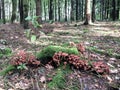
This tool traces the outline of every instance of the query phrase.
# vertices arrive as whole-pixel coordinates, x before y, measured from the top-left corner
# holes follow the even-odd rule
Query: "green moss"
[[[65,87],[65,82],[66,84],[65,77],[65,76],[62,70],[60,69],[58,69],[57,72],[58,73],[54,76],[52,81],[48,83],[48,87],[51,89],[58,89],[56,88],[60,89],[64,89]]]
[[[59,65],[61,66],[57,69],[56,69],[55,73],[56,71],[56,75],[53,75],[52,77],[52,81],[47,84],[50,90],[64,90],[67,86],[67,85],[66,82],[67,84],[66,77],[66,76],[70,74],[72,71],[73,70],[71,70],[69,65],[67,65],[65,69],[63,69],[63,65]]]
[[[14,70],[16,68],[12,65],[8,65],[7,68],[3,69],[5,70],[0,71],[0,76],[4,76],[5,75],[10,71]]]
[[[0,58],[2,58],[4,56],[10,56],[12,52],[13,51],[9,48],[0,48]]]
[[[69,54],[73,54],[78,55],[79,53],[77,49],[78,48],[70,48],[58,46],[49,46],[45,48],[41,51],[37,53],[37,56],[38,60],[41,60],[41,63],[46,64],[51,60],[53,55],[55,54],[53,53],[60,52],[61,51]]]

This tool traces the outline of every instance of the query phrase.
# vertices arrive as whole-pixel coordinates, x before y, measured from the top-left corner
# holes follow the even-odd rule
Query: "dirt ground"
[[[73,23],[74,24],[69,24],[63,23],[65,24],[57,23],[52,24],[52,26],[47,25],[49,24],[44,25],[43,24],[44,28],[42,28],[42,31],[35,29],[32,30],[32,33],[38,36],[37,37],[36,43],[31,43],[29,38],[26,37],[26,30],[25,30],[18,24],[12,24],[0,25],[0,48],[5,47],[10,47],[14,53],[15,52],[18,50],[22,50],[23,49],[27,51],[34,52],[35,50],[38,51],[42,50],[45,47],[49,45],[69,45],[70,42],[74,42],[76,43],[83,42],[86,47],[91,46],[92,46],[105,51],[109,51],[109,53],[111,53],[120,54],[120,27],[119,23],[108,23],[100,22],[102,23],[97,23],[93,25],[89,26],[85,26],[78,23],[77,24]],[[120,88],[120,58],[116,58],[93,52],[91,53],[96,56],[95,59],[98,60],[103,61],[109,65],[111,70],[111,73],[105,77],[99,77],[90,73],[86,72],[83,72],[75,70],[73,73],[73,76],[76,77],[75,80],[77,79],[78,83],[77,82],[78,86],[81,85],[81,81],[83,85],[84,85],[82,89],[79,90],[119,90]],[[0,77],[0,90],[34,90],[31,86],[30,88],[31,82],[30,84],[31,81],[22,75],[20,76],[17,74],[15,74],[11,76],[13,77]],[[9,61],[9,58],[2,58],[0,61],[0,63],[4,63],[7,61]],[[2,42],[3,39],[6,43],[4,45]],[[54,30],[49,30],[50,26],[52,29]],[[39,90],[47,90],[43,88]],[[3,69],[3,68],[0,64],[1,69]],[[69,89],[62,89],[65,90],[71,90]],[[10,80],[13,78],[14,78],[14,80]],[[79,75],[77,78],[76,75]],[[44,31],[46,32],[41,32]]]

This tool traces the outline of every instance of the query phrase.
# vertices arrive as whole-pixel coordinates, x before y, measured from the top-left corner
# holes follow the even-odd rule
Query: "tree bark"
[[[44,16],[46,22],[46,1],[44,1]]]
[[[95,4],[96,0],[93,0],[92,5],[92,22],[96,21],[95,20]]]
[[[24,29],[28,29],[29,27],[28,22],[29,24],[28,20],[24,20],[28,17],[29,5],[29,4],[28,0],[24,0],[23,3],[23,9],[24,15],[23,13],[24,18],[23,21],[24,19],[23,23]]]
[[[19,8],[20,20],[20,24],[23,24],[24,15],[23,14],[23,0],[19,0]]]
[[[71,0],[71,9],[70,14],[71,16],[70,15],[71,22],[74,21],[74,0]]]
[[[116,19],[116,4],[115,0],[112,0],[112,11],[111,15],[112,13],[111,17],[112,15],[112,20],[115,21]]]
[[[60,6],[60,0],[58,0],[58,20],[59,22],[61,18],[60,17],[61,13]]]
[[[67,0],[65,0],[65,23],[67,20]]]
[[[57,1],[55,0],[55,21],[57,21]]]
[[[36,16],[38,16],[38,19],[37,20],[40,25],[42,21],[41,12],[42,8],[41,10],[42,6],[41,8],[41,0],[36,0]]]
[[[120,5],[120,1],[118,0],[117,2],[117,6],[116,15],[116,19],[119,20],[119,15]]]
[[[78,8],[79,4],[78,6],[79,2],[80,1],[76,0],[76,21],[80,20],[79,19],[79,6]]]
[[[88,25],[92,23],[91,20],[91,10],[90,3],[91,5],[91,0],[86,0],[85,7],[85,20],[84,25]]]
[[[17,5],[17,0],[12,0],[12,10],[11,23],[13,23],[15,21],[16,17]]]
[[[7,23],[6,22],[5,17],[5,9],[4,4],[4,0],[1,0],[2,4],[2,14],[3,24]]]
[[[1,4],[2,6],[1,1],[1,0],[0,1],[0,19],[2,19],[2,12],[1,14],[2,9]]]
[[[50,2],[49,7],[49,20],[53,20],[53,0],[50,0],[49,4]]]

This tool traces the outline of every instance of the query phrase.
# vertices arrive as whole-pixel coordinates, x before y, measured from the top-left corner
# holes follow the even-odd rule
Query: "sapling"
[[[42,27],[42,25],[38,23],[37,18],[38,20],[39,16],[35,16],[31,17],[29,15],[26,19],[26,20],[31,21],[33,26],[34,26],[35,30],[40,27]],[[26,33],[26,36],[31,38],[30,39],[30,40],[33,45],[33,48],[37,47],[36,46],[36,44],[37,36],[32,34],[31,31],[31,29],[28,29]],[[34,49],[35,51],[35,55],[36,53],[36,49]]]

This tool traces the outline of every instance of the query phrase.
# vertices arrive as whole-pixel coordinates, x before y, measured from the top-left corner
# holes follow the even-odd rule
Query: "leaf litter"
[[[61,45],[67,42],[75,42],[76,39],[78,39],[78,41],[83,42],[86,46],[87,47],[91,46],[94,47],[96,46],[97,48],[98,49],[106,51],[109,51],[109,53],[115,53],[120,54],[120,38],[119,40],[120,35],[120,31],[118,27],[114,26],[109,27],[109,26],[104,27],[100,26],[90,26],[86,27],[82,26],[83,25],[77,27],[69,26],[59,25],[59,29],[57,26],[51,33],[52,33],[50,38],[49,39],[50,34],[49,34],[48,38],[46,33],[46,36],[43,42],[48,41],[47,45],[51,44],[51,40],[54,44]],[[107,90],[112,88],[119,90],[120,86],[119,87],[120,83],[120,58],[110,57],[103,54],[97,53],[93,51],[89,51],[88,49],[88,54],[85,56],[90,57],[91,57],[92,60],[99,61],[103,61],[109,65],[111,69],[110,68],[111,73],[108,75],[104,76],[104,78],[98,75],[98,76],[95,75],[89,72],[75,71],[73,68],[73,72],[70,74],[66,75],[66,80],[68,80],[68,81],[67,85],[71,84],[72,86],[77,85],[79,89],[88,90]],[[38,88],[38,82],[39,84],[40,82],[39,87],[43,89],[47,88],[46,84],[45,86],[47,80],[50,81],[53,79],[51,77],[47,77],[47,75],[51,75],[52,76],[56,75],[56,72],[55,72],[53,67],[48,65],[46,65],[46,66],[42,68],[38,68],[35,72],[31,71],[33,72],[32,75],[28,75],[31,73],[27,71],[22,72],[24,73],[20,75],[19,74],[19,73],[8,74],[6,77],[7,78],[0,78],[1,79],[0,84],[1,90],[3,89],[4,90],[7,88],[9,90],[20,90],[18,89],[27,90],[33,90],[36,88]],[[3,46],[12,48],[13,51],[19,49],[23,49],[30,50],[28,51],[34,50],[32,44],[26,42],[28,41],[28,40],[24,34],[24,30],[23,29],[20,25],[16,24],[6,24],[8,25],[4,25],[0,26],[0,40],[2,40],[6,41],[6,44],[0,43],[0,46]],[[36,46],[36,50],[38,50],[43,49],[41,48],[45,46],[38,44],[40,45]],[[40,40],[41,35],[38,39],[38,42],[42,40]],[[100,30],[97,32],[96,33],[96,28]],[[1,63],[5,61],[1,59]],[[36,74],[38,80],[35,79],[36,75],[35,77]],[[108,32],[111,31],[111,33],[107,33],[107,31],[108,29]],[[62,32],[60,35],[58,32]],[[57,37],[55,36],[57,33]],[[102,34],[99,33],[103,32],[102,33]],[[112,31],[115,30],[114,32]],[[65,33],[63,33],[64,32],[65,30]],[[8,86],[5,85],[7,84]],[[72,81],[72,85],[71,83]]]

